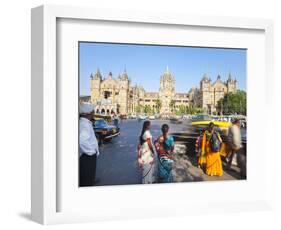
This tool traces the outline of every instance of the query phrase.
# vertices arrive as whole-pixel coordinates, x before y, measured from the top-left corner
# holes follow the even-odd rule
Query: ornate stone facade
[[[167,67],[167,68],[164,74],[161,76],[160,81],[159,98],[161,101],[162,106],[161,107],[160,113],[168,114],[171,113],[171,107],[170,105],[171,101],[175,98],[175,79]]]
[[[96,105],[96,113],[102,113],[109,114],[114,112],[124,114],[128,113],[130,105],[129,101],[130,99],[130,81],[126,72],[126,71],[121,75],[123,76],[118,76],[118,79],[114,79],[111,72],[109,74],[106,78],[103,79],[98,68],[96,74],[92,74],[90,79],[91,97],[91,102]]]
[[[221,77],[222,76],[218,75],[216,80],[213,84],[207,74],[204,74],[202,79],[200,82],[200,87],[198,88],[193,88],[189,91],[189,95],[190,101],[193,105],[203,108],[207,112],[211,114],[212,113],[216,112],[216,110],[217,102],[222,98],[223,98],[226,93],[232,92],[236,92],[237,88],[237,80],[232,77],[230,73],[227,80],[224,83],[221,79]]]
[[[149,106],[154,111],[158,110],[162,114],[170,114],[175,111],[181,106],[187,106],[192,105],[204,108],[206,112],[212,113],[216,111],[217,101],[223,97],[228,92],[236,92],[236,85],[237,81],[233,79],[230,73],[226,82],[222,82],[220,75],[214,83],[212,83],[210,78],[205,74],[200,82],[200,87],[193,88],[187,93],[176,93],[175,84],[175,78],[167,67],[166,71],[160,76],[160,83],[159,92],[146,92],[144,88],[138,85],[132,86],[131,81],[128,76],[126,70],[116,78],[113,78],[111,71],[107,77],[103,78],[98,68],[96,74],[92,74],[90,78],[91,98],[91,102],[95,104],[97,113],[108,114],[114,113],[123,114],[136,113],[139,108]],[[161,104],[159,109],[159,103]]]
[[[121,114],[136,113],[137,107],[140,106],[143,108],[148,105],[155,112],[159,107],[159,100],[161,105],[160,110],[160,114],[170,114],[173,109],[177,109],[181,105],[189,105],[188,93],[175,93],[175,79],[168,68],[166,70],[160,78],[160,85],[159,92],[146,92],[144,88],[138,85],[132,86],[130,80],[126,71],[115,79],[110,72],[106,78],[102,78],[99,68],[96,73],[91,75],[90,79],[91,93],[91,102],[96,105],[96,112],[107,114],[116,113]]]

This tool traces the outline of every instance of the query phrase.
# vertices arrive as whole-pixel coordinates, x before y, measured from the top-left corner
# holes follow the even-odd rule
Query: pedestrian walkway
[[[205,174],[201,169],[197,167],[197,160],[195,156],[193,154],[193,157],[188,154],[186,154],[187,150],[185,145],[180,144],[176,144],[175,147],[174,158],[175,164],[174,162],[173,173],[174,182],[187,182],[206,181],[231,180],[240,179],[240,176],[238,172],[238,168],[233,167],[235,169],[229,172],[224,171],[224,172],[223,176],[219,177],[214,176],[212,177]]]

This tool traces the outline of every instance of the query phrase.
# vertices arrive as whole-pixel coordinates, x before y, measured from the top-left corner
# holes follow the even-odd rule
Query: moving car
[[[232,124],[231,122],[221,121],[216,121],[212,119],[209,115],[201,114],[194,117],[191,122],[186,128],[186,129],[180,132],[170,134],[174,137],[175,141],[183,143],[187,145],[188,151],[191,154],[195,154],[195,143],[198,136],[206,130],[210,122],[213,122],[217,131],[218,132],[219,132],[222,138],[223,142],[222,146],[221,147],[221,155],[225,157],[226,156],[228,155],[229,151],[227,143],[228,130],[229,128]],[[242,139],[242,143],[244,147],[245,150],[246,148],[246,130],[245,128],[241,128]]]
[[[117,137],[120,133],[120,132],[119,128],[113,125],[109,125],[105,120],[106,119],[100,118],[96,118],[95,122],[93,123],[93,127],[97,138],[100,144],[101,142],[101,144],[106,140],[110,140],[115,137]]]
[[[192,125],[201,125],[205,126],[209,125],[210,122],[213,122],[215,126],[216,126],[222,129],[227,129],[232,125],[231,122],[218,120],[212,118],[212,117],[207,114],[200,114],[191,119],[192,122]]]
[[[182,120],[176,117],[172,117],[171,119],[170,117],[170,122],[173,124],[181,124],[182,122]]]

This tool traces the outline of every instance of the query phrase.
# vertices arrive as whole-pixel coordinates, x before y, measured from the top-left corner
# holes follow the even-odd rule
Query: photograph
[[[231,47],[203,47],[157,44],[144,44],[112,43],[89,41],[78,41],[78,99],[79,103],[78,128],[79,187],[147,184],[199,182],[239,180],[247,180],[247,49]]]

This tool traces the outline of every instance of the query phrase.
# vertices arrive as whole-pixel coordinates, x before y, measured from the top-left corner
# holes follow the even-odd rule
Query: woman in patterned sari
[[[155,182],[154,169],[154,152],[152,144],[152,136],[150,132],[150,121],[145,121],[139,138],[138,153],[138,164],[142,171],[142,183],[145,184],[150,184]]]
[[[172,171],[173,161],[174,141],[174,140],[172,136],[168,135],[169,127],[167,124],[163,124],[161,129],[162,131],[162,135],[158,137],[159,138],[155,141],[155,145],[157,153],[158,159],[158,182],[161,183],[169,183],[173,182]]]

